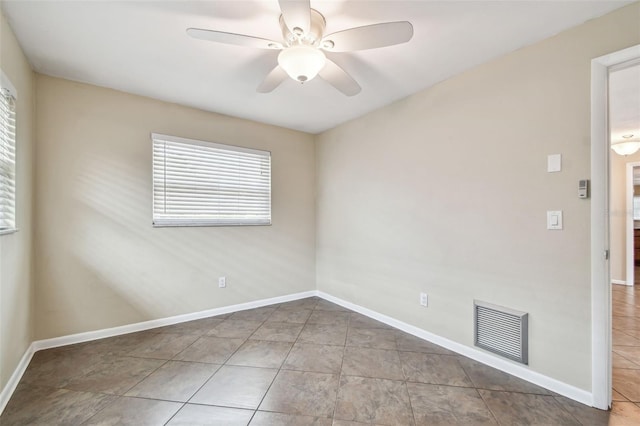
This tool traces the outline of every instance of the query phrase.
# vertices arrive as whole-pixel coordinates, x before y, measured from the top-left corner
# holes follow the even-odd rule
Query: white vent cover
[[[476,300],[474,300],[474,315],[475,335],[474,344],[479,347],[524,364],[528,364],[528,314],[526,313]]]

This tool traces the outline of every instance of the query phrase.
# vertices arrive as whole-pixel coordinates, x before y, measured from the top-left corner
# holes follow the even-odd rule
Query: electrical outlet
[[[420,305],[427,307],[428,305],[428,297],[427,293],[420,293]]]
[[[218,282],[219,289],[220,288],[225,288],[226,286],[226,277],[219,277]]]

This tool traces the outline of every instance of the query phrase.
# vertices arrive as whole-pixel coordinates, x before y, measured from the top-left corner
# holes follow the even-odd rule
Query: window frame
[[[151,133],[152,149],[152,226],[157,228],[170,227],[214,227],[237,226],[270,226],[272,223],[272,195],[271,166],[271,151],[255,149],[232,145],[186,138],[156,133]],[[155,148],[157,142],[161,143],[164,142],[211,148],[237,154],[239,153],[254,154],[264,157],[268,160],[268,201],[264,204],[268,206],[268,218],[264,220],[243,220],[242,218],[228,219],[217,218],[212,215],[205,218],[197,219],[187,217],[183,218],[164,218],[156,216],[156,196],[157,192],[156,185],[156,161]]]
[[[12,227],[0,228],[0,235],[6,235],[18,232],[18,219],[17,215],[18,193],[17,170],[18,151],[17,112],[17,104],[18,96],[17,91],[5,73],[0,68],[0,96],[12,96],[14,105],[13,112],[14,127],[13,142],[14,160],[12,173],[13,193],[13,199],[14,207]]]

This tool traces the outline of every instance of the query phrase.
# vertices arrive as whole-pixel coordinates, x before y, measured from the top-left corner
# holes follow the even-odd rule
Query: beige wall
[[[626,214],[627,210],[626,203],[626,163],[640,162],[640,152],[627,156],[620,156],[610,150],[610,171],[611,175],[610,182],[610,250],[611,254],[610,259],[611,274],[612,280],[626,281]]]
[[[37,200],[36,275],[37,339],[47,338],[132,323],[315,289],[315,168],[313,136],[298,132],[192,109],[84,84],[37,75],[37,124]],[[152,228],[151,223],[151,132],[268,150],[272,152],[272,226],[246,227]],[[217,277],[227,276],[227,289],[218,289]]]
[[[34,137],[33,133],[35,116],[34,107],[34,75],[10,27],[0,11],[0,67],[17,91],[16,129],[17,147],[16,182],[17,190],[16,221],[19,232],[0,236],[0,390],[3,389],[33,339],[33,327],[34,315],[32,307],[33,280],[32,275],[32,251],[33,175]]]
[[[635,4],[488,63],[436,85],[431,88],[320,135],[317,142],[318,201],[317,222],[317,283],[319,290],[385,314],[463,344],[473,346],[473,302],[474,298],[530,313],[530,369],[586,390],[591,388],[590,272],[590,200],[577,199],[577,182],[590,176],[590,59],[640,43],[637,21],[640,5]],[[564,210],[564,231],[546,231],[546,210]],[[563,170],[559,173],[546,173],[547,154],[563,155]],[[429,308],[420,307],[417,296],[422,290],[429,294]]]
[[[640,42],[636,24],[640,6],[635,4],[474,69],[413,96],[315,137],[310,135],[45,76],[35,78],[6,22],[2,17],[0,65],[19,91],[18,154],[18,233],[0,237],[0,388],[4,386],[30,341],[137,322],[318,288],[331,294],[394,317],[463,344],[472,345],[472,302],[475,298],[530,312],[530,365],[533,370],[585,389],[590,389],[589,201],[576,198],[577,180],[589,177],[589,95],[590,59]],[[151,131],[270,150],[273,158],[273,227],[151,228]],[[545,210],[564,210],[565,230],[545,231]],[[32,292],[32,199],[37,199],[35,288]],[[547,154],[563,154],[563,172],[545,173]],[[431,303],[427,309],[418,306],[418,292],[428,291]],[[228,289],[217,289],[217,276],[227,275]]]

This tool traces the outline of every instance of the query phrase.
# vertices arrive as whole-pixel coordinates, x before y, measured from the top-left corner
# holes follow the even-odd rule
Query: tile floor
[[[471,360],[318,298],[310,298],[76,345],[37,352],[0,419],[0,425],[225,425],[314,425],[341,426],[366,424],[389,425],[586,425],[635,424],[632,419],[640,410],[636,403],[638,394],[631,391],[638,360],[638,352],[628,352],[633,346],[615,345],[620,355],[616,370],[628,386],[616,387],[624,401],[617,402],[611,413],[590,408]],[[617,338],[636,339],[624,330],[638,330],[623,327]],[[627,304],[630,299],[624,294],[616,295],[616,303]]]
[[[612,355],[613,371],[613,396],[614,404],[624,404],[630,407],[632,402],[640,406],[640,285],[636,284],[636,286],[612,285],[612,310],[613,316],[612,327],[613,351]],[[636,277],[640,272],[636,267]],[[640,418],[637,423],[640,424]]]

